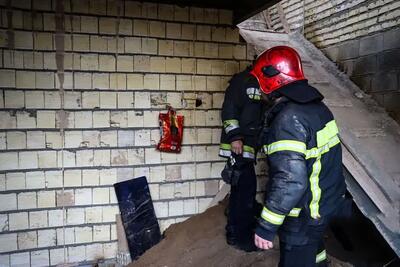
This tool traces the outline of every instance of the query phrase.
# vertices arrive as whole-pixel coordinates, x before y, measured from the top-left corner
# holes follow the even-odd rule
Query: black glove
[[[221,173],[221,176],[224,182],[231,185],[231,186],[235,186],[238,184],[239,178],[241,174],[240,168],[237,167],[239,167],[234,156],[230,156],[230,157]]]

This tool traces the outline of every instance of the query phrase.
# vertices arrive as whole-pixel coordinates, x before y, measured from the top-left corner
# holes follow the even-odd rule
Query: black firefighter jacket
[[[221,139],[219,155],[223,157],[229,157],[231,154],[231,142],[237,140],[242,140],[244,144],[243,149],[243,158],[253,160],[255,159],[259,133],[262,125],[262,106],[261,95],[258,83],[255,77],[249,74],[250,69],[249,68],[244,71],[234,75],[230,81],[225,93],[225,96],[222,108],[221,116],[223,124],[223,129],[221,135]]]
[[[284,97],[280,102],[272,108],[267,116],[267,133],[265,134],[263,150],[267,156],[269,167],[269,180],[267,186],[265,203],[256,233],[264,239],[272,240],[279,227],[284,224],[290,223],[291,217],[301,217],[317,223],[333,214],[340,203],[344,200],[345,184],[342,172],[342,155],[337,125],[331,112],[319,98],[306,103],[297,103]],[[296,91],[296,86],[309,86],[306,81],[292,85]]]

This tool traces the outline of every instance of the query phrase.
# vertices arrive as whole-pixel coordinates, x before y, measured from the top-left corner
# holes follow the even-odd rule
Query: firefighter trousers
[[[253,162],[249,162],[240,167],[240,174],[238,182],[236,186],[231,186],[231,190],[229,199],[226,231],[227,229],[227,237],[231,236],[233,238],[238,242],[246,242],[253,237],[256,220],[254,216],[256,212],[256,203],[255,199],[257,184],[255,170]]]
[[[287,217],[279,232],[280,244],[280,260],[279,267],[327,267],[326,253],[323,241],[323,238],[327,223],[324,221],[316,223],[312,223],[308,218],[291,218]]]

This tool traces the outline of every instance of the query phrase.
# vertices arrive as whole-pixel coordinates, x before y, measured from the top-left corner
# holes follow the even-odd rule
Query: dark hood
[[[307,80],[300,80],[302,81],[297,81],[284,86],[275,91],[282,95],[295,102],[302,103],[306,103],[314,101],[322,101],[324,97],[317,89],[309,85]]]

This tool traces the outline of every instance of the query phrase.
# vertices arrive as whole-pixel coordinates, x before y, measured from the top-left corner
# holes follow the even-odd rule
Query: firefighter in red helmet
[[[260,54],[255,63],[251,73],[258,80],[263,97],[272,104],[266,114],[266,122],[263,140],[263,150],[267,156],[269,177],[266,190],[264,206],[255,233],[254,241],[256,246],[262,249],[272,249],[274,236],[278,234],[280,242],[280,267],[303,267],[326,266],[326,254],[323,244],[323,233],[329,222],[338,213],[345,201],[344,195],[346,188],[342,171],[341,149],[337,125],[331,112],[322,101],[323,97],[318,90],[308,84],[303,73],[300,57],[294,49],[286,46],[278,46],[267,50]]]

